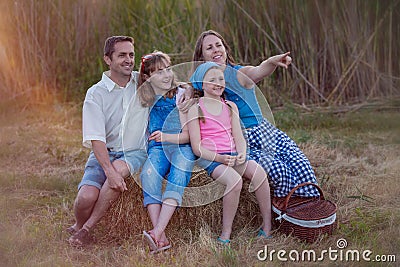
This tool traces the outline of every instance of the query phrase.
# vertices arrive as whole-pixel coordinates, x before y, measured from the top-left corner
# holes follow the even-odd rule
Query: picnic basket
[[[330,235],[336,227],[336,218],[337,204],[325,199],[321,188],[317,185],[313,183],[308,182],[300,184],[292,189],[286,197],[273,197],[272,202],[272,209],[274,213],[274,217],[277,222],[279,231],[287,235],[291,235],[296,237],[303,241],[312,243],[316,241],[321,234],[326,234]],[[299,188],[307,185],[311,185],[317,188],[320,194],[320,197],[304,197],[292,196],[295,191]]]

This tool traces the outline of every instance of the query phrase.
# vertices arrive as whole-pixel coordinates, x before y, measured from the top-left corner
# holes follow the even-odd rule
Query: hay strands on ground
[[[361,194],[359,195],[355,195],[347,196],[347,198],[350,198],[362,200],[370,203],[374,203],[375,199],[366,195],[363,193],[362,193],[360,189],[356,186],[357,191]]]

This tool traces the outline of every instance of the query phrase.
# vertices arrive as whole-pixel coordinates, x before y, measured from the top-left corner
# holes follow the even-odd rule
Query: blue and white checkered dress
[[[268,173],[270,184],[274,191],[275,197],[284,197],[296,186],[304,182],[311,182],[317,184],[316,177],[309,161],[293,140],[283,132],[272,125],[269,121],[265,119],[257,126],[247,129],[245,133],[250,151],[250,158],[258,162]],[[306,186],[298,189],[294,195],[306,197],[319,196],[318,190],[312,186]]]

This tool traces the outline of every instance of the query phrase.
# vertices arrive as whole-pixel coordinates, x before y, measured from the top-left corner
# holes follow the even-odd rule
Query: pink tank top
[[[203,98],[199,98],[199,106],[203,113],[205,121],[199,120],[201,136],[201,145],[205,148],[211,151],[214,151],[218,153],[236,152],[235,143],[232,134],[231,113],[230,109],[223,99],[221,99],[223,106],[221,113],[218,115],[214,115],[209,113],[204,106]]]

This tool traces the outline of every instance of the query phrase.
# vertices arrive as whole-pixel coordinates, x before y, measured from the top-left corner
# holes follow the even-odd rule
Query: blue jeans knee
[[[194,164],[195,157],[189,145],[185,146],[154,146],[149,149],[149,155],[147,160],[140,175],[144,197],[144,206],[151,204],[160,204],[166,199],[170,198],[175,199],[181,206],[183,192],[190,180],[191,174]],[[164,179],[166,176],[166,183],[165,192],[162,194],[162,186]]]

